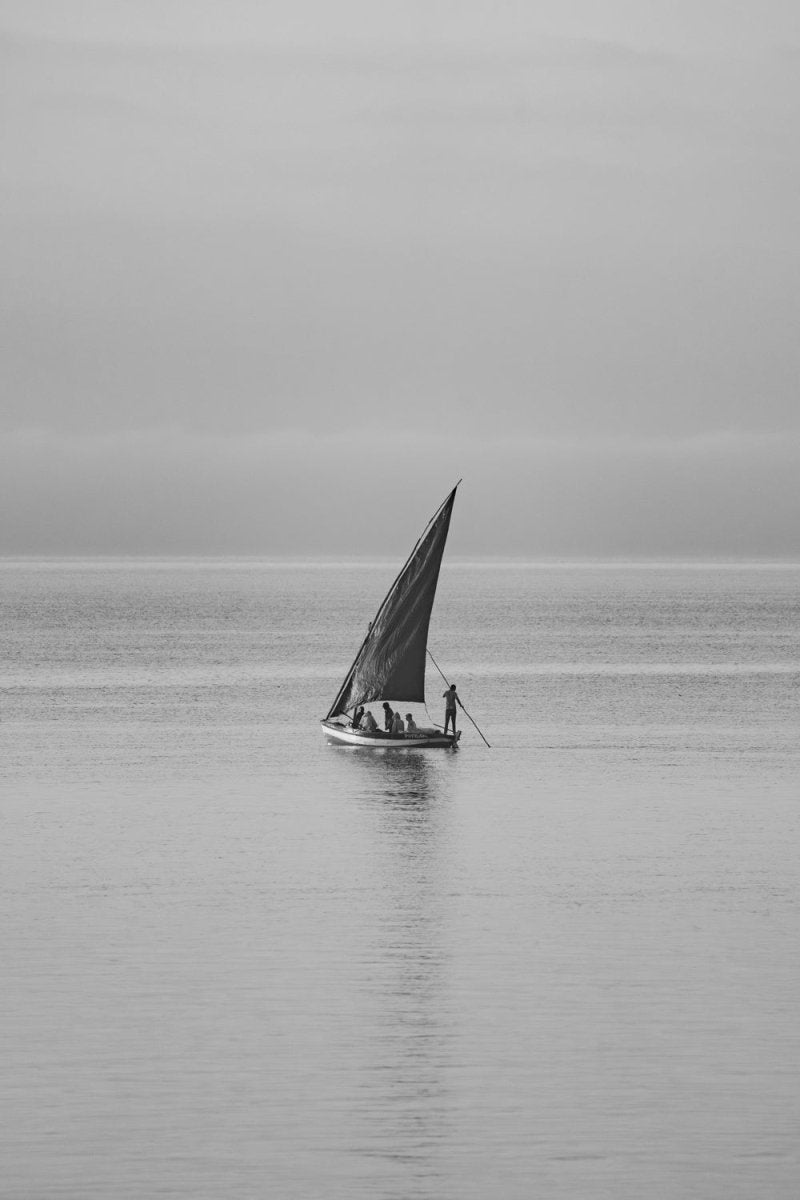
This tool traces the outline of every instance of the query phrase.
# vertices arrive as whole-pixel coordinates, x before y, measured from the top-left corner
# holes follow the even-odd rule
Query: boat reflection
[[[359,783],[358,791],[362,794],[408,804],[428,802],[435,798],[437,774],[435,767],[430,760],[430,754],[423,751],[408,750],[400,753],[393,751],[355,751],[349,756],[358,775]]]
[[[387,1170],[401,1170],[406,1180],[424,1179],[429,1189],[444,1172],[443,1155],[454,1134],[454,1099],[450,1082],[453,1075],[456,1033],[450,985],[450,962],[445,905],[448,892],[441,877],[446,868],[447,813],[445,781],[448,773],[440,757],[410,751],[403,754],[353,755],[353,770],[360,778],[361,805],[369,814],[371,852],[380,866],[372,920],[364,928],[363,961],[369,966],[363,985],[370,998],[368,1038],[372,1055],[361,1065],[359,1119],[364,1152]]]

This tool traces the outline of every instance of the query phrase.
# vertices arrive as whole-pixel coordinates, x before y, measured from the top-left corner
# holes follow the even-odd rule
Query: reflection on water
[[[443,828],[439,806],[437,762],[423,752],[347,755],[347,763],[358,782],[353,789],[372,819],[375,853],[380,856],[384,877],[374,918],[365,932],[364,956],[371,968],[365,983],[375,999],[370,1037],[371,1051],[358,1083],[363,1109],[363,1152],[384,1165],[380,1173],[397,1170],[405,1195],[430,1195],[444,1169],[439,1157],[454,1133],[454,1100],[451,1081],[454,1062],[455,1018],[452,1009],[442,883]]]
[[[367,794],[401,803],[426,803],[433,799],[436,775],[428,753],[421,751],[370,751],[355,750],[345,752],[348,761],[352,763],[355,776]]]

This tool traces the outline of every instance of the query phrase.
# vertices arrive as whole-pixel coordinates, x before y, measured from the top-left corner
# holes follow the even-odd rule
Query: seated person
[[[404,734],[404,723],[398,710],[394,715],[391,728],[391,733],[394,735],[399,735]]]
[[[371,732],[375,732],[378,728],[376,720],[370,711],[366,711],[363,717],[362,724],[362,728],[366,731]]]
[[[418,733],[418,728],[411,713],[406,713],[406,731],[409,733]]]
[[[352,721],[352,727],[357,730],[360,727],[362,719],[364,715],[364,707],[363,705],[355,709]]]

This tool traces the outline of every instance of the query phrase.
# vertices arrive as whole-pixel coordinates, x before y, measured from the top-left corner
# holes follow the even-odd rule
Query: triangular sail
[[[367,636],[326,718],[331,718],[361,704],[387,699],[424,703],[425,659],[430,618],[457,485],[432,519],[391,588],[378,612]]]

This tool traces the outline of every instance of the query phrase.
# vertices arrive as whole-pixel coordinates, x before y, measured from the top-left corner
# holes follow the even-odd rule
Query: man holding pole
[[[444,733],[447,735],[450,722],[452,722],[452,733],[455,738],[456,731],[456,704],[461,705],[461,701],[457,694],[455,682],[454,682],[442,696],[446,700]]]
[[[456,684],[450,684],[428,648],[427,653],[437,671],[448,685],[448,691],[442,695],[446,700],[446,715],[445,734],[448,727],[448,719],[452,716],[453,731],[455,736],[455,726],[456,704],[457,703],[478,732],[487,747],[491,748],[489,743],[476,723],[464,706],[456,693]]]

